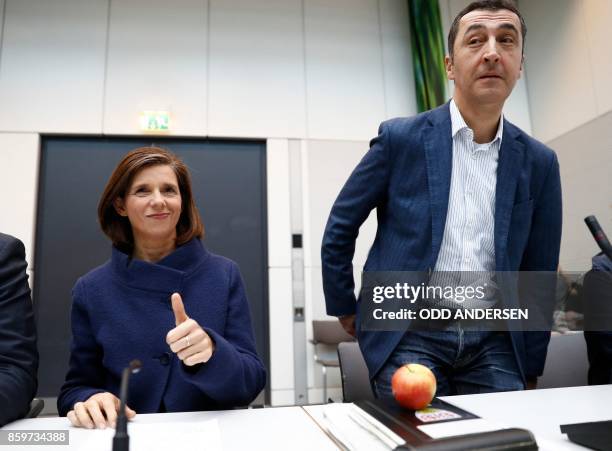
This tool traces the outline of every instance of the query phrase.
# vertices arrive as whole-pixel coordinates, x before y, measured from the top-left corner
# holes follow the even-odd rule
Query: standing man
[[[537,377],[542,374],[550,332],[519,332],[465,331],[459,322],[453,322],[441,332],[411,330],[403,331],[368,331],[360,329],[360,306],[355,299],[352,262],[358,230],[373,208],[377,210],[378,229],[363,271],[555,271],[558,263],[561,233],[561,191],[558,161],[554,152],[503,118],[501,109],[522,72],[526,27],[523,19],[513,2],[506,0],[475,1],[458,14],[451,27],[448,38],[449,55],[445,59],[447,75],[456,84],[453,98],[443,106],[409,118],[394,119],[382,123],[370,149],[348,179],[331,210],[322,245],[322,271],[327,313],[338,317],[346,331],[357,335],[377,396],[391,396],[390,380],[395,370],[405,362],[421,363],[432,369],[438,381],[438,395],[461,394],[522,389],[535,386]],[[530,307],[529,315],[545,318],[552,315],[554,292],[549,301]],[[515,295],[503,300],[504,307],[520,307]]]
[[[37,390],[37,378],[38,356],[32,304],[26,271],[25,249],[20,241],[8,235],[0,233],[0,427],[27,414],[31,402]]]

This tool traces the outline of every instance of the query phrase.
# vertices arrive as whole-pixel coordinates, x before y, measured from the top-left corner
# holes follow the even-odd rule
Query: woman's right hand
[[[108,392],[94,394],[84,402],[78,402],[74,404],[73,409],[67,413],[67,417],[74,426],[91,429],[95,428],[104,429],[108,426],[114,428],[116,424],[117,416],[120,406],[120,400],[115,396]],[[126,406],[126,415],[128,419],[132,419],[136,415],[135,411]]]

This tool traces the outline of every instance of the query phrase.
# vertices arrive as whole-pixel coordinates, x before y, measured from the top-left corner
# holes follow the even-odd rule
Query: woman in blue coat
[[[173,154],[161,148],[146,147],[134,150],[125,156],[111,176],[98,206],[99,221],[104,232],[113,242],[112,259],[79,279],[73,290],[71,355],[69,369],[58,399],[58,409],[61,415],[67,415],[73,425],[90,428],[113,426],[117,417],[119,388],[122,370],[135,358],[143,363],[143,369],[131,379],[127,413],[129,419],[138,412],[145,413],[222,409],[249,404],[265,386],[266,371],[256,352],[248,304],[243,283],[237,265],[229,259],[208,252],[202,244],[203,226],[193,199],[189,173],[184,163]]]

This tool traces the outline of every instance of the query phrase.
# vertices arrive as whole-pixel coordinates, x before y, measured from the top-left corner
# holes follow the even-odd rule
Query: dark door
[[[136,147],[154,144],[167,148],[179,155],[190,169],[195,199],[205,226],[205,246],[213,252],[230,258],[238,263],[247,289],[259,355],[269,369],[268,319],[265,142],[197,140],[193,139],[64,137],[42,137],[35,257],[34,300],[39,339],[40,364],[38,397],[56,397],[66,374],[69,355],[71,290],[78,277],[106,261],[110,257],[111,243],[100,230],[97,220],[97,205],[103,189],[112,171],[125,153]],[[269,388],[266,388],[266,401],[269,397]]]

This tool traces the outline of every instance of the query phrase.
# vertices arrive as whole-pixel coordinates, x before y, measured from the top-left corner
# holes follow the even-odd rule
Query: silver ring
[[[186,346],[189,347],[190,345],[190,337],[188,336],[185,337],[186,341]]]

